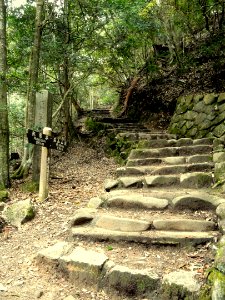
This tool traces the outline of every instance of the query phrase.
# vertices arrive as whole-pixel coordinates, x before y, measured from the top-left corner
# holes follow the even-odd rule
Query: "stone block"
[[[215,163],[214,176],[216,181],[220,181],[224,179],[225,179],[225,162],[220,162],[222,163]]]
[[[192,192],[191,194],[183,196],[175,197],[172,201],[173,204],[175,208],[187,208],[195,210],[200,209],[214,209],[219,205],[222,203],[225,203],[225,199],[212,195],[207,194],[203,192]]]
[[[225,151],[221,152],[217,152],[213,153],[213,162],[216,163],[220,163],[225,162]]]
[[[110,190],[115,188],[117,187],[119,182],[117,181],[119,180],[111,179],[107,179],[104,184],[104,188],[106,191],[110,191]]]
[[[168,205],[168,200],[166,199],[150,197],[143,196],[139,194],[132,193],[129,195],[120,195],[114,196],[110,198],[107,200],[107,204],[109,207],[114,206],[112,207],[132,208],[156,209],[165,209]]]
[[[193,100],[196,104],[197,103],[201,100],[202,100],[204,96],[202,95],[204,94],[196,94],[193,96]]]
[[[182,219],[174,219],[172,220],[164,219],[153,220],[153,225],[156,230],[162,230],[181,231],[186,231],[190,232],[195,231],[197,232],[210,231],[215,229],[215,223],[211,221],[198,220]]]
[[[220,93],[218,98],[217,101],[219,103],[224,102],[225,100],[225,93]]]
[[[159,287],[160,279],[158,275],[154,272],[150,270],[138,270],[129,268],[124,266],[116,265],[106,273],[106,275],[102,284],[107,290],[116,292],[119,294],[136,296],[138,295],[142,295],[147,292],[150,292],[155,290]]]
[[[225,219],[225,203],[222,203],[217,207],[216,212],[217,216],[221,219]]]
[[[9,196],[8,193],[8,191],[4,190],[0,190],[0,202],[6,202]]]
[[[216,102],[216,101],[218,97],[218,95],[213,93],[209,93],[211,94],[206,94],[203,99],[203,100],[206,105],[210,105]]]
[[[221,124],[217,126],[213,129],[213,133],[216,137],[220,137],[225,134],[225,124],[221,123]]]
[[[181,174],[180,179],[180,183],[182,187],[187,188],[195,188],[210,187],[212,183],[212,175],[209,173],[198,172],[195,172],[191,173]]]
[[[103,205],[105,201],[99,197],[94,197],[90,199],[87,205],[88,208],[98,208],[102,206],[103,206]]]
[[[104,264],[109,258],[103,253],[98,252],[91,250],[87,250],[81,247],[77,247],[68,255],[64,255],[59,258],[59,267],[62,272],[65,272],[70,280],[75,283],[81,283],[85,285],[90,285],[94,286],[98,285],[101,276],[101,272]]]
[[[150,227],[152,222],[150,221],[139,220],[126,218],[122,218],[111,216],[98,216],[94,221],[95,226],[102,228],[109,229],[107,230],[134,232],[139,232],[148,230]]]
[[[82,209],[78,209],[72,218],[71,222],[71,226],[83,225],[92,221],[95,216],[97,211],[96,209],[88,208],[80,208]]]
[[[28,199],[26,200],[18,201],[18,202],[8,205],[6,205],[2,213],[3,218],[9,223],[18,227],[28,221],[34,218],[35,214],[35,211],[33,206],[30,200]]]
[[[174,285],[183,290],[183,289],[188,291],[189,292],[198,292],[200,288],[200,284],[195,277],[196,273],[192,271],[186,271],[182,270],[180,271],[176,271],[166,274],[163,278],[163,284],[166,284],[170,286],[171,286],[172,289]]]

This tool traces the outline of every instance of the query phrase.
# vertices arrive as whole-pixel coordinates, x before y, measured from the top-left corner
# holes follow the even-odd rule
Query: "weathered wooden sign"
[[[37,145],[51,149],[55,149],[61,151],[66,151],[68,144],[67,142],[56,138],[57,137],[51,137],[42,133],[43,132],[36,131],[29,129],[28,128],[27,134],[28,142],[33,144]]]

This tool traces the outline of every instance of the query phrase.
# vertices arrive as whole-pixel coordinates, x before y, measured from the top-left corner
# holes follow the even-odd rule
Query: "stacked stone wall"
[[[215,175],[215,182],[223,184],[225,181],[225,93],[217,94],[213,94],[199,95],[201,94],[194,95],[182,96],[178,98],[176,109],[171,121],[169,128],[169,132],[177,135],[178,138],[185,137],[189,137],[194,139],[198,138],[211,137],[216,138],[214,139],[213,156],[213,160],[215,164],[214,177]]]
[[[169,128],[169,132],[175,134],[179,137],[204,138],[202,137],[214,137],[219,138],[225,135],[225,93],[219,94],[215,94],[211,94],[201,95],[200,94],[194,95],[182,96],[178,98],[177,105],[174,116],[172,117],[171,122]]]

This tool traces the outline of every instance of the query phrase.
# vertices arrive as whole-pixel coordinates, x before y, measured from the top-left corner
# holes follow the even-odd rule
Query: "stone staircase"
[[[136,299],[183,299],[187,296],[196,300],[204,280],[196,279],[197,272],[193,270],[186,270],[168,267],[171,273],[157,267],[152,271],[150,258],[146,256],[144,260],[144,265],[136,264],[128,259],[125,253],[134,248],[141,254],[147,250],[152,260],[151,251],[157,250],[174,253],[181,252],[183,256],[188,257],[197,249],[211,245],[217,241],[220,235],[217,224],[216,207],[225,202],[225,200],[214,193],[211,188],[213,184],[213,170],[214,166],[212,158],[213,146],[213,139],[207,138],[193,140],[188,138],[176,139],[174,135],[163,133],[120,133],[132,140],[139,140],[138,148],[132,150],[125,166],[117,169],[117,177],[105,180],[105,193],[89,200],[88,207],[76,211],[71,224],[71,241],[59,243],[40,252],[37,257],[39,262],[53,263],[66,272],[71,280],[91,285],[117,295],[115,299],[125,299],[122,295]],[[115,247],[122,250],[114,256],[108,253]],[[83,248],[73,246],[81,243]],[[176,296],[174,292],[174,286],[176,286]]]
[[[97,122],[100,122],[106,126],[108,132],[112,132],[117,133],[123,132],[125,134],[133,132],[134,133],[145,132],[149,132],[149,128],[148,130],[144,125],[133,120],[131,120],[125,117],[114,117],[111,115],[111,111],[106,109],[95,109],[93,110],[88,110],[83,112],[82,115],[81,122],[85,122],[83,121],[88,117],[90,117]]]

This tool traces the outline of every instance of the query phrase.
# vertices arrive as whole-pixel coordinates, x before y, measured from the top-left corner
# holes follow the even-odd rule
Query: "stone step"
[[[45,272],[49,273],[49,281],[53,273],[57,274],[69,280],[73,285],[96,290],[104,290],[113,299],[158,299],[159,294],[161,299],[168,299],[168,292],[174,295],[174,289],[177,295],[181,295],[188,298],[197,299],[202,283],[196,275],[197,271],[183,270],[178,270],[172,267],[173,262],[165,259],[160,255],[150,252],[156,246],[152,246],[148,252],[138,251],[138,256],[132,257],[128,256],[132,250],[133,246],[128,248],[125,256],[119,252],[118,258],[113,255],[114,249],[106,253],[100,248],[95,245],[91,247],[75,247],[73,243],[63,242],[57,242],[57,243],[38,252],[34,259],[39,269],[42,268]],[[160,267],[156,268],[155,264],[151,267],[146,266],[150,259],[149,252],[154,260],[160,260]],[[177,253],[174,249],[174,246],[166,246],[166,251],[171,250],[177,259]],[[181,257],[186,254],[190,253],[182,251]],[[185,260],[186,265],[192,262]]]
[[[172,134],[165,133],[159,132],[146,133],[140,132],[135,133],[129,132],[121,132],[117,134],[116,138],[125,138],[128,140],[133,141],[146,140],[150,140],[167,139],[176,139],[176,135]]]
[[[218,235],[217,231],[203,232],[191,232],[165,231],[157,230],[137,232],[117,231],[100,228],[87,226],[85,227],[73,227],[71,230],[72,238],[85,238],[90,240],[101,241],[131,242],[146,244],[151,245],[151,244],[168,245],[189,245],[187,244],[195,245],[202,244],[214,240]]]
[[[170,175],[157,175],[135,176],[128,176],[120,177],[115,180],[109,180],[105,182],[105,191],[109,191],[116,188],[146,188],[159,187],[178,186],[182,188],[200,188],[209,187],[213,184],[213,180],[212,173],[208,172],[193,172],[189,173]]]
[[[150,149],[133,149],[129,155],[129,159],[134,159],[153,158],[167,157],[182,156],[188,156],[199,154],[208,154],[212,152],[212,145],[195,145],[193,146],[189,146],[173,147],[169,147]]]
[[[139,144],[140,147],[143,148],[153,148],[172,147],[188,146],[195,145],[212,145],[213,143],[213,138],[208,138],[196,139],[194,140],[190,138],[182,138],[177,140],[175,139],[168,139],[150,140],[141,140]]]
[[[158,216],[157,213],[153,214],[151,212],[147,213],[143,216],[132,218],[125,217],[120,215],[118,217],[118,212],[115,211],[116,215],[109,215],[106,211],[102,210],[94,212],[93,210],[89,209],[81,209],[76,212],[71,222],[72,228],[76,227],[85,226],[90,226],[90,228],[95,228],[93,227],[101,228],[113,231],[136,232],[153,231],[155,230],[159,231],[177,231],[200,232],[215,231],[217,228],[215,222],[202,219],[198,219],[188,218],[188,214],[183,218],[177,217],[175,213],[172,219],[172,214],[164,216]],[[92,216],[90,216],[92,212]]]
[[[170,189],[166,188],[160,189],[152,188],[149,193],[149,189],[142,189],[138,190],[130,189],[123,189],[113,190],[110,192],[101,195],[101,198],[95,197],[90,199],[87,207],[93,208],[104,207],[111,208],[130,209],[134,209],[138,210],[142,209],[147,210],[164,210],[167,208],[177,211],[186,209],[191,210],[215,210],[220,204],[225,203],[225,199],[221,197],[211,194],[205,190],[186,189],[178,188],[180,189],[174,188]]]
[[[207,155],[203,154],[204,155],[179,156],[175,156],[162,158],[155,158],[135,159],[131,159],[129,158],[126,164],[127,167],[138,166],[154,165],[159,164],[165,164],[170,165],[177,164],[175,165],[182,164],[186,164],[184,163],[190,164],[197,163],[212,162],[212,155]]]
[[[142,175],[150,174],[153,175],[162,175],[177,174],[195,172],[207,172],[212,171],[214,165],[212,162],[208,163],[204,163],[188,164],[183,164],[167,166],[148,166],[128,167],[123,167],[117,168],[116,172],[117,176],[123,176]]]

